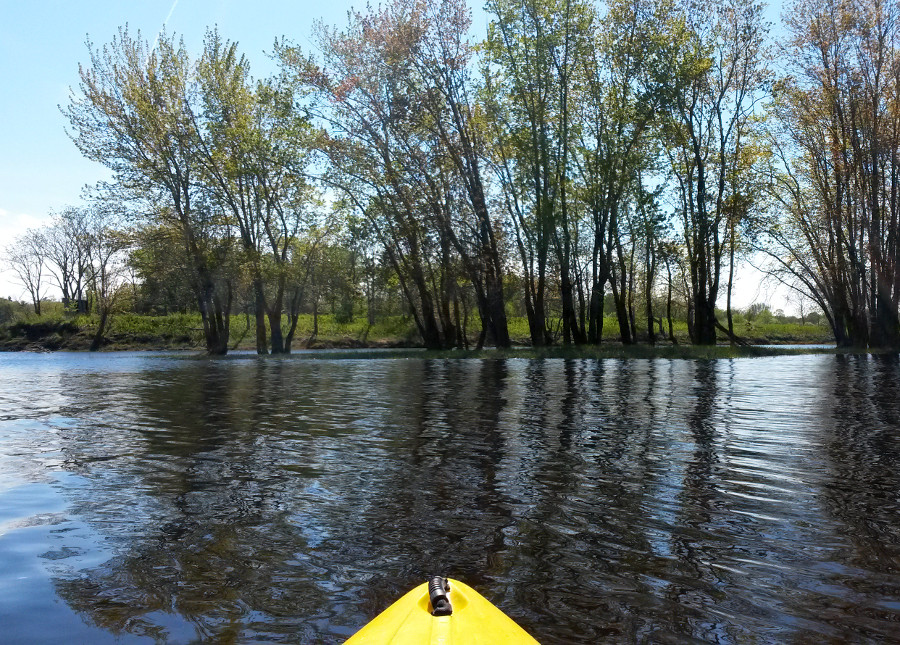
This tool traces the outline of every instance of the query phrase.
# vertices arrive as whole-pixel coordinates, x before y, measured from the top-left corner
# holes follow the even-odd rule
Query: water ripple
[[[723,361],[623,360],[240,360],[217,361],[138,353],[96,356],[69,354],[0,356],[0,609],[9,638],[25,635],[30,642],[57,642],[61,635],[90,642],[233,641],[339,642],[427,573],[442,571],[473,584],[545,643],[895,641],[900,625],[900,368],[893,358],[804,356]]]

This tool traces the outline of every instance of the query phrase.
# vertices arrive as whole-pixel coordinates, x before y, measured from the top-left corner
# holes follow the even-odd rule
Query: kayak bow
[[[537,641],[493,604],[472,588],[458,581],[437,576],[413,589],[377,616],[347,641],[345,645],[537,645]]]

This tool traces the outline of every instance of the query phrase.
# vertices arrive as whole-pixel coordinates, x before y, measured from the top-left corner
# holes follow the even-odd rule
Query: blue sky
[[[53,209],[77,202],[82,185],[103,177],[102,167],[83,159],[64,131],[66,123],[57,106],[68,102],[69,88],[78,86],[78,63],[87,61],[86,36],[99,46],[113,38],[119,26],[128,24],[132,31],[139,29],[146,38],[153,39],[169,14],[168,31],[183,35],[189,48],[198,52],[206,27],[217,25],[224,36],[239,42],[258,76],[273,68],[263,53],[270,50],[275,39],[281,35],[306,44],[314,21],[319,18],[331,23],[344,23],[350,0],[329,0],[321,3],[299,2],[209,0],[161,0],[130,2],[105,0],[16,2],[3,0],[0,27],[0,76],[4,87],[0,103],[0,207],[4,221],[12,214],[39,217]]]
[[[258,77],[275,69],[264,53],[270,51],[276,38],[283,36],[308,47],[314,21],[345,25],[347,11],[353,6],[365,8],[365,0],[326,0],[318,2],[280,0],[149,0],[133,1],[93,0],[40,0],[24,1],[0,0],[0,75],[3,90],[0,100],[0,248],[7,246],[15,236],[46,221],[49,212],[79,203],[82,187],[107,177],[104,167],[84,159],[65,133],[66,122],[58,107],[69,101],[69,89],[78,85],[78,64],[88,62],[87,36],[98,46],[110,41],[125,23],[133,31],[139,29],[146,38],[153,39],[168,17],[167,30],[183,37],[189,49],[198,52],[207,27],[216,25],[224,37],[238,41]],[[0,297],[24,298],[24,290],[12,283],[9,272],[0,271]]]
[[[47,221],[50,212],[79,203],[82,187],[107,177],[104,167],[84,159],[65,133],[66,121],[57,106],[68,104],[70,88],[78,88],[78,64],[90,60],[85,42],[88,36],[97,47],[110,41],[124,24],[152,40],[166,22],[167,31],[183,37],[189,49],[198,53],[206,28],[216,25],[223,36],[237,42],[250,61],[255,76],[263,76],[275,69],[266,54],[281,35],[308,48],[314,23],[319,20],[335,25],[346,25],[347,11],[353,7],[364,9],[367,0],[253,0],[120,0],[0,0],[0,79],[3,91],[0,97],[0,251],[16,236]],[[0,263],[0,297],[27,299],[26,294]],[[755,289],[757,280],[742,286],[741,305],[768,298],[766,292]],[[481,0],[469,0],[475,12],[475,33],[484,32],[486,22]],[[777,11],[770,8],[771,21],[777,17]]]

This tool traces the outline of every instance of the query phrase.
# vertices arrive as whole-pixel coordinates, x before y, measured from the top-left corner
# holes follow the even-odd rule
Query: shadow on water
[[[896,356],[837,356],[833,370],[824,375],[823,385],[829,393],[829,417],[824,426],[823,440],[827,474],[823,487],[825,506],[830,516],[841,525],[841,533],[847,536],[847,544],[842,546],[840,565],[830,572],[834,583],[849,592],[831,600],[819,615],[822,619],[871,637],[900,634],[900,359]],[[867,597],[872,600],[864,605],[854,602],[854,597]],[[883,632],[880,625],[892,625],[892,631]]]
[[[900,368],[896,359],[837,356],[806,356],[716,361],[645,360],[169,361],[142,360],[129,369],[59,368],[50,404],[22,406],[20,431],[0,431],[0,445],[20,461],[2,461],[24,482],[55,471],[64,505],[38,559],[51,574],[54,593],[96,630],[126,642],[340,642],[423,577],[436,571],[463,579],[479,589],[544,643],[891,641],[900,625],[900,449]],[[0,367],[0,412],[14,418],[18,398],[39,395],[11,390]],[[0,569],[13,558],[0,531]],[[1,609],[6,579],[0,576]]]

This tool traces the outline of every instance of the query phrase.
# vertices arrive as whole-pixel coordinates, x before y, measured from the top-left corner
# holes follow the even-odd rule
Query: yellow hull
[[[449,600],[452,605],[452,615],[433,616],[428,583],[423,584],[415,588],[386,609],[347,641],[345,645],[537,645],[537,641],[473,588],[450,578]]]

